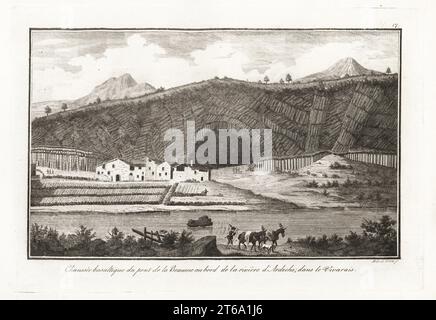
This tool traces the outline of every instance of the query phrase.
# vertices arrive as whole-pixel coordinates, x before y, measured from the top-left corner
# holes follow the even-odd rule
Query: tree
[[[268,76],[265,76],[264,78],[264,82],[267,84],[270,80]]]
[[[292,78],[290,74],[288,73],[286,76],[286,82],[288,82],[288,83],[292,81]]]
[[[281,83],[279,84],[284,84],[284,80],[282,79],[281,78],[279,82]]]
[[[96,102],[97,104],[101,103],[101,98],[99,97],[97,97]]]
[[[45,107],[45,112],[47,116],[52,112],[52,109],[48,106]]]
[[[66,103],[62,103],[61,108],[63,111],[66,111],[68,107]]]
[[[390,66],[389,68],[388,66],[385,73],[388,74],[392,73],[391,72]]]

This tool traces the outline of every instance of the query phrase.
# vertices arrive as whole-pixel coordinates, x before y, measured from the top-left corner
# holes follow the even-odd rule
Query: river
[[[180,232],[184,229],[191,231],[196,239],[208,235],[216,235],[218,243],[225,243],[229,222],[241,231],[255,231],[260,230],[262,225],[269,230],[278,228],[279,222],[287,228],[285,238],[279,240],[283,242],[289,237],[294,240],[308,235],[315,236],[337,234],[342,237],[351,231],[360,232],[363,219],[378,220],[383,214],[397,220],[397,209],[375,209],[371,208],[345,209],[334,209],[307,210],[303,209],[285,210],[253,210],[233,212],[229,211],[173,211],[169,213],[156,212],[150,213],[115,214],[74,212],[68,213],[31,213],[29,222],[54,228],[61,233],[72,233],[81,225],[91,228],[96,232],[97,237],[104,239],[110,230],[114,227],[127,234],[135,234],[130,230],[133,228],[141,230],[145,227],[149,230],[172,230]],[[204,228],[188,228],[186,224],[189,219],[196,219],[203,215],[208,215],[214,223],[212,227]]]

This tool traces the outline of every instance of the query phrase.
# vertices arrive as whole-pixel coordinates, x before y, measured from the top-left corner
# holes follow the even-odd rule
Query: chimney
[[[193,165],[193,160],[191,158],[190,163],[191,168]]]

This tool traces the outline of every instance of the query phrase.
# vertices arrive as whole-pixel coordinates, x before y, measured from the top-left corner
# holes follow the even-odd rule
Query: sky
[[[267,75],[272,82],[277,82],[288,73],[295,79],[326,69],[340,59],[347,57],[353,57],[366,68],[384,72],[388,66],[394,73],[399,71],[399,39],[397,31],[383,31],[271,30],[178,31],[174,30],[139,30],[125,31],[33,30],[31,37],[31,64],[32,102],[77,99],[91,92],[93,88],[111,77],[116,77],[129,72],[138,83],[146,82],[156,87],[168,88],[218,77],[226,77],[257,82]]]

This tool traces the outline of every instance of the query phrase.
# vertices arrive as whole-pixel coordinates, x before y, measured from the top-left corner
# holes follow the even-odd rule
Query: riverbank
[[[217,241],[222,237],[215,234],[207,234],[196,236],[193,231],[185,228],[179,231],[168,229],[147,228],[149,236],[144,238],[145,231],[138,237],[123,231],[117,227],[113,227],[101,236],[89,226],[81,225],[76,229],[69,232],[64,232],[54,227],[36,223],[31,224],[30,234],[31,256],[80,256],[117,257],[213,257],[217,256],[232,257],[318,257],[373,256],[394,257],[397,253],[397,235],[396,220],[384,215],[377,219],[371,220],[362,219],[358,231],[350,231],[342,236],[335,233],[325,233],[321,236],[308,235],[304,237],[290,237],[288,231],[280,237],[278,246],[274,246],[274,251],[268,250],[262,246],[252,248],[251,244],[238,248],[238,236],[234,240],[234,244],[230,246]],[[267,228],[265,242],[269,250],[272,246],[269,229]],[[157,231],[160,236],[156,236]]]
[[[353,161],[336,155],[328,155],[309,166],[293,172],[280,172],[242,171],[235,174],[230,168],[220,169],[215,179],[219,183],[227,184],[242,190],[247,190],[256,195],[278,200],[292,204],[299,208],[321,209],[330,208],[395,208],[397,204],[397,182],[396,169]]]
[[[124,214],[157,213],[167,213],[175,211],[245,211],[253,209],[249,206],[241,205],[179,205],[149,204],[151,205],[143,204],[135,204],[131,205],[73,205],[51,206],[38,206],[29,208],[32,214],[63,214],[70,213],[74,214],[80,212],[80,213],[99,214],[97,213],[106,214]]]

